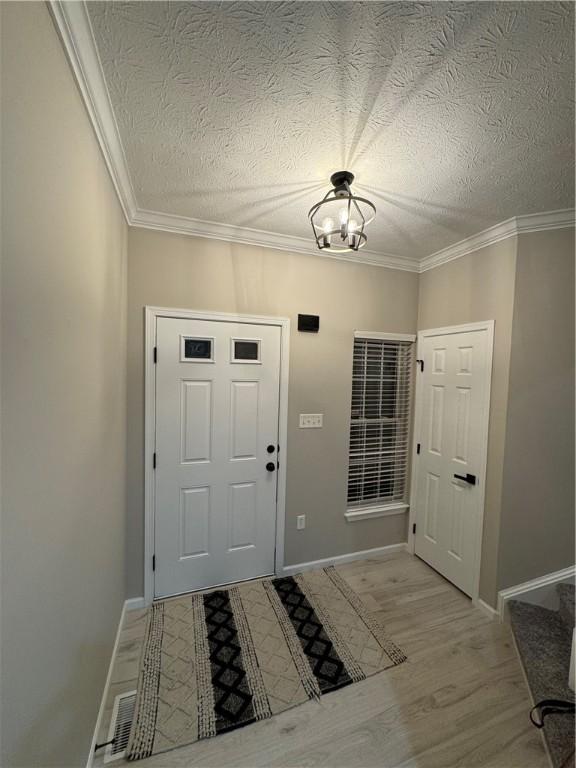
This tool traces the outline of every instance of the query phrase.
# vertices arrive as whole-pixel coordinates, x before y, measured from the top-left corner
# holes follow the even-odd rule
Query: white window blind
[[[407,341],[361,338],[355,338],[354,344],[350,440],[348,490],[348,507],[364,507],[404,501],[406,497],[406,476],[407,472],[413,343]]]

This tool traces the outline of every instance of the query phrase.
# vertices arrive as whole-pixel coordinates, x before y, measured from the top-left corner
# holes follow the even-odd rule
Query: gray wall
[[[525,295],[526,260],[518,263],[520,287],[516,290],[518,244],[527,239],[510,238],[420,275],[257,248],[133,228],[129,233],[128,324],[129,430],[128,445],[129,531],[128,583],[130,596],[142,595],[143,494],[143,307],[149,305],[288,316],[293,320],[290,369],[286,544],[286,563],[295,563],[405,541],[405,516],[349,524],[344,520],[352,339],[353,329],[365,329],[413,332],[417,305],[419,329],[494,319],[495,333],[489,435],[485,519],[483,535],[480,596],[494,606],[498,589],[502,588],[502,558],[512,564],[516,555],[500,547],[501,531],[512,540],[519,520],[503,518],[503,487],[509,459],[507,448],[508,413],[511,403],[521,403],[522,381],[509,388],[512,343],[518,344],[518,332],[512,333],[516,296]],[[571,308],[566,297],[573,294],[573,281],[563,274],[564,297],[546,309],[549,323],[567,323]],[[321,314],[320,335],[300,334],[294,329],[298,311]],[[297,428],[298,412],[324,412],[326,425],[319,431],[302,431]],[[546,286],[543,296],[553,296],[559,276],[547,276],[541,260],[541,272],[530,271],[534,286]],[[554,563],[547,571],[562,568],[571,545],[556,553],[554,543],[540,561]],[[533,234],[534,242],[562,242],[567,251],[571,234],[563,231]],[[539,575],[532,551],[529,559],[517,552],[524,571]],[[517,470],[512,488],[522,482],[523,473],[535,475],[535,464]],[[296,531],[295,516],[307,513],[307,530]],[[573,536],[565,525],[558,539],[571,544]],[[573,364],[573,358],[563,356],[563,365]],[[561,467],[573,456],[567,451]],[[558,493],[566,500],[566,488]],[[564,387],[571,383],[564,375]]]
[[[129,595],[143,594],[143,306],[148,305],[282,316],[291,318],[286,544],[286,563],[291,564],[401,542],[406,540],[406,515],[347,524],[345,517],[348,439],[353,338],[354,329],[412,332],[416,331],[418,274],[266,249],[132,228],[129,235],[128,381],[129,407],[128,477],[130,526],[129,549]],[[320,314],[320,333],[316,334],[298,333],[295,327],[298,312]],[[317,430],[300,430],[297,425],[299,412],[324,412],[324,428]],[[296,531],[296,515],[307,514],[307,529]]]
[[[503,589],[574,564],[574,347],[574,230],[559,230],[526,234],[519,237],[512,337],[499,552],[498,588]]]
[[[45,3],[1,3],[2,35],[2,399],[2,646],[1,650],[2,766],[85,766],[124,593],[125,482],[125,364],[126,225],[79,94]]]
[[[516,238],[509,238],[424,273],[420,275],[420,291],[418,329],[424,329],[493,319],[495,323],[494,350],[489,431],[484,524],[481,569],[480,596],[491,605],[495,604],[497,588],[497,570],[507,406],[516,259]]]
[[[1,439],[2,569],[1,610],[2,766],[82,765],[85,761],[124,595],[143,594],[143,306],[153,305],[288,316],[293,320],[290,367],[286,561],[293,563],[405,541],[405,515],[350,524],[344,522],[353,329],[399,332],[487,319],[496,320],[481,596],[493,605],[497,589],[573,563],[574,297],[573,232],[538,233],[510,239],[421,275],[137,229],[130,232],[128,278],[126,225],[61,46],[44,3],[2,3],[2,134]],[[298,311],[321,315],[320,334],[299,334],[294,327]],[[296,418],[301,411],[324,412],[324,429],[299,431]],[[129,435],[126,443],[126,356],[128,361]],[[295,516],[306,512],[308,528],[296,532]],[[126,470],[130,489],[126,518]]]

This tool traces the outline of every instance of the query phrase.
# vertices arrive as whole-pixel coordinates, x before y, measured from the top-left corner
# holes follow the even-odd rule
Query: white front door
[[[191,320],[159,317],[157,321],[155,523],[155,596],[160,597],[266,575],[274,573],[275,549],[281,327],[277,326],[206,320]]]
[[[415,437],[420,449],[415,456],[415,492],[413,518],[416,522],[415,553],[471,597],[477,587],[482,528],[485,465],[492,352],[492,323],[477,330],[444,329],[438,333],[431,331],[419,333],[418,356],[424,369],[417,373],[418,410]]]

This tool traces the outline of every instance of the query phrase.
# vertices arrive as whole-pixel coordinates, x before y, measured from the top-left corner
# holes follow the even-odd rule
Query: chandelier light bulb
[[[357,222],[353,219],[350,219],[348,226],[348,242],[352,250],[356,250],[358,246],[358,241],[359,239],[357,234],[358,226]]]
[[[330,218],[325,218],[322,225],[323,231],[322,239],[323,247],[330,247],[331,239],[331,235],[334,228],[334,221]]]
[[[348,233],[348,212],[347,208],[343,208],[339,210],[340,233],[342,240],[346,240]]]

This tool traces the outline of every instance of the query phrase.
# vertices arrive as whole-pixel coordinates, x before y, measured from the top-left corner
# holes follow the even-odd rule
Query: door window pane
[[[186,337],[182,337],[181,361],[196,361],[213,362],[213,339],[209,338]]]
[[[232,362],[247,362],[256,363],[260,362],[260,340],[244,339],[232,339]]]

